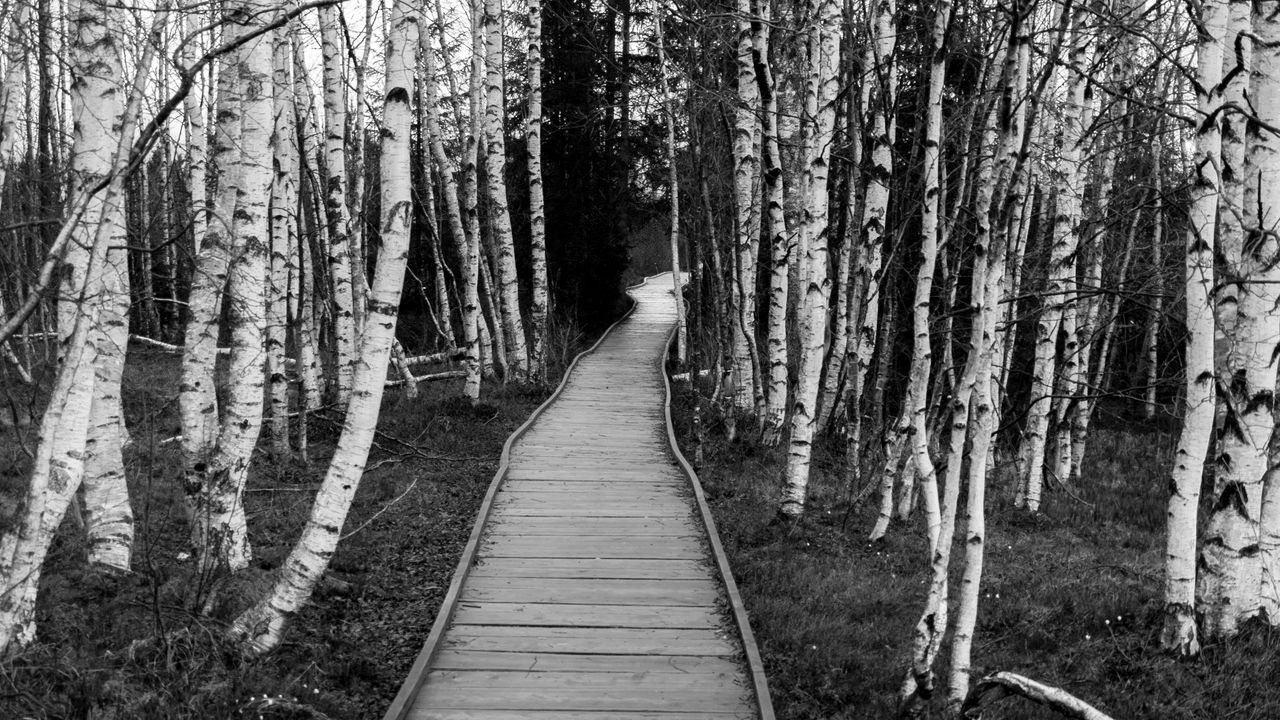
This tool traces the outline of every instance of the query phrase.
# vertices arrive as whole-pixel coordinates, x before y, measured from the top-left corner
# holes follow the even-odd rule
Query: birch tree
[[[804,258],[799,273],[802,283],[800,348],[801,357],[790,423],[790,434],[780,511],[783,517],[796,520],[803,514],[808,485],[813,438],[816,427],[816,403],[819,387],[831,281],[827,267],[828,227],[828,183],[830,148],[834,132],[840,61],[840,5],[834,0],[810,0],[806,43],[807,53],[805,100],[805,116],[812,119],[807,125],[803,144],[804,176],[803,218],[797,241],[797,252]]]
[[[1276,175],[1275,137],[1252,122],[1246,150],[1243,119],[1228,111],[1222,118],[1218,206],[1219,242],[1215,253],[1225,261],[1223,283],[1218,295],[1217,322],[1227,344],[1226,367],[1215,367],[1216,376],[1230,381],[1221,383],[1225,417],[1219,438],[1213,503],[1204,532],[1199,568],[1199,595],[1203,612],[1202,631],[1207,640],[1234,636],[1242,622],[1260,613],[1263,583],[1262,522],[1265,487],[1273,462],[1271,458],[1277,366],[1274,352],[1280,337],[1280,319],[1274,312],[1280,300],[1280,257],[1274,233],[1273,194],[1269,187]],[[1230,2],[1226,39],[1236,47],[1238,53],[1226,54],[1223,101],[1242,107],[1246,95],[1242,70],[1234,58],[1247,59],[1252,49],[1250,3]],[[1264,119],[1277,108],[1273,93],[1274,49],[1260,46],[1258,58],[1264,62],[1255,79],[1257,92],[1250,100]],[[1275,21],[1259,14],[1263,27]]]
[[[162,5],[135,70],[122,113],[113,117],[96,104],[122,95],[121,77],[96,85],[79,76],[71,89],[81,110],[100,120],[112,118],[116,123],[77,122],[72,155],[101,145],[100,132],[116,138],[108,167],[93,185],[76,185],[67,216],[54,243],[54,248],[65,246],[82,221],[94,231],[88,237],[87,254],[70,256],[71,262],[84,263],[67,274],[80,279],[74,295],[79,301],[65,319],[62,359],[39,430],[29,485],[14,526],[0,538],[0,658],[31,642],[35,636],[35,606],[43,564],[58,529],[83,478],[97,376],[98,345],[92,340],[92,331],[101,321],[99,307],[109,301],[105,286],[114,275],[106,269],[109,245],[120,240],[125,174],[147,76],[166,16]],[[74,71],[117,69],[121,10],[104,4],[73,2],[69,7],[72,24],[71,47]]]
[[[970,334],[971,351],[951,402],[950,433],[947,468],[938,529],[930,528],[931,552],[931,580],[924,610],[915,628],[911,666],[903,688],[903,698],[909,704],[916,704],[930,696],[934,685],[933,666],[948,625],[949,586],[948,577],[959,497],[961,472],[972,397],[980,376],[989,378],[989,305],[995,299],[990,293],[999,288],[988,276],[1003,270],[999,262],[989,263],[990,235],[989,213],[993,188],[991,163],[986,148],[996,144],[994,122],[986,121],[978,150],[983,159],[979,163],[978,197],[974,213],[979,222],[973,248],[971,305],[974,310]],[[926,120],[926,172],[940,172],[941,168],[928,162],[930,142],[938,142],[942,120],[942,90],[946,75],[946,38],[953,7],[949,0],[940,0],[936,5],[930,49],[929,113]],[[929,503],[928,493],[932,492],[936,503],[937,489],[921,488]],[[926,207],[934,201],[926,184]],[[986,479],[970,477],[970,483],[982,484]],[[985,463],[972,463],[981,466],[985,472]],[[995,113],[986,113],[993,121]]]
[[[533,376],[546,379],[546,350],[549,304],[546,247],[546,228],[541,145],[542,103],[542,0],[528,0],[527,56],[528,102],[525,137],[529,178],[530,248],[532,290],[530,309],[530,322],[529,369]]]
[[[737,88],[733,135],[735,227],[731,302],[730,333],[732,343],[729,356],[733,406],[736,412],[751,412],[754,407],[755,386],[759,380],[755,377],[755,284],[759,238],[759,159],[756,153],[757,138],[759,134],[759,113],[760,95],[756,80],[751,29],[753,12],[749,0],[736,0],[737,27],[738,31],[735,53]]]
[[[896,134],[896,123],[892,110],[897,87],[894,57],[896,45],[896,0],[878,0],[875,4],[874,53],[871,57],[879,92],[871,104],[868,183],[861,225],[861,243],[857,282],[862,289],[863,306],[853,345],[856,358],[856,369],[851,367],[847,404],[854,416],[847,444],[850,457],[860,457],[863,424],[860,404],[874,368],[872,360],[877,345],[884,274],[882,245],[886,236],[887,211],[893,174],[893,146]],[[893,474],[882,474],[880,481],[881,502],[879,515],[871,533],[872,540],[884,537],[893,514]]]
[[[288,318],[288,298],[290,294],[287,266],[293,254],[291,248],[296,233],[297,179],[298,172],[297,143],[295,136],[296,114],[293,103],[294,91],[290,72],[293,65],[289,32],[297,30],[295,25],[275,30],[272,41],[274,122],[271,140],[274,174],[271,188],[270,243],[270,263],[268,271],[268,320],[266,330],[266,374],[270,385],[272,438],[275,451],[285,457],[290,453],[289,428],[289,387],[286,364],[286,337]]]
[[[287,621],[305,604],[327,567],[340,539],[340,532],[363,474],[376,428],[384,387],[385,374],[394,337],[408,253],[412,214],[411,157],[410,137],[414,112],[411,101],[419,44],[418,16],[407,1],[393,0],[387,37],[386,80],[381,138],[381,244],[369,301],[369,315],[362,338],[352,397],[338,444],[302,535],[288,556],[271,591],[236,619],[230,632],[249,652],[262,653],[280,644]]]
[[[1274,347],[1280,330],[1274,317],[1274,306],[1264,306],[1265,298],[1271,296],[1275,302],[1277,266],[1280,250],[1276,232],[1277,214],[1280,209],[1280,140],[1274,131],[1280,122],[1280,4],[1270,0],[1257,5],[1253,19],[1253,31],[1257,38],[1253,54],[1253,83],[1250,90],[1252,106],[1260,119],[1270,127],[1265,129],[1258,123],[1249,125],[1249,152],[1251,171],[1244,179],[1248,230],[1247,244],[1258,248],[1254,260],[1265,268],[1257,280],[1259,300],[1260,322],[1267,330],[1259,333],[1264,348]],[[1271,626],[1280,623],[1280,485],[1273,455],[1265,475],[1260,518],[1261,531],[1259,543],[1261,566],[1259,609]],[[1276,371],[1276,358],[1269,352],[1264,359],[1268,364],[1266,371],[1258,371],[1262,379]],[[1254,396],[1260,401],[1265,401],[1264,393],[1258,391]]]
[[[336,353],[337,386],[333,392],[340,407],[349,400],[356,361],[354,354],[358,338],[353,274],[364,271],[352,258],[352,220],[347,201],[348,175],[346,161],[347,144],[346,131],[347,99],[338,9],[336,5],[324,5],[319,11],[323,65],[324,147],[325,167],[324,188],[328,229],[327,263],[331,277],[333,292],[334,341]]]
[[[1200,649],[1195,619],[1196,562],[1196,520],[1203,464],[1214,416],[1213,320],[1211,298],[1214,281],[1214,232],[1219,186],[1218,164],[1221,145],[1219,109],[1222,103],[1221,81],[1227,8],[1225,0],[1205,0],[1192,18],[1198,33],[1198,66],[1193,87],[1196,93],[1198,115],[1204,119],[1197,125],[1193,163],[1195,176],[1192,184],[1185,254],[1185,280],[1187,323],[1185,414],[1171,475],[1167,517],[1164,582],[1164,619],[1160,642],[1165,649],[1184,655],[1196,655]]]
[[[1063,13],[1071,12],[1071,45],[1068,58],[1067,87],[1061,122],[1058,159],[1054,166],[1056,196],[1049,261],[1049,279],[1044,294],[1046,303],[1037,321],[1032,396],[1024,434],[1028,458],[1023,477],[1025,508],[1038,513],[1041,502],[1045,465],[1045,448],[1051,418],[1060,418],[1051,402],[1055,392],[1055,367],[1061,363],[1064,375],[1071,376],[1074,371],[1078,341],[1075,331],[1075,303],[1076,264],[1081,200],[1080,175],[1085,95],[1091,47],[1084,25],[1085,11],[1082,6],[1071,7],[1064,5]],[[1065,450],[1068,464],[1070,457],[1070,432],[1058,434],[1059,451]],[[1067,336],[1060,363],[1056,362],[1057,337],[1064,332]],[[1055,472],[1062,472],[1062,466],[1056,463]]]
[[[677,342],[677,363],[684,367],[688,356],[686,331],[685,305],[682,296],[683,281],[680,266],[679,238],[680,218],[679,184],[676,145],[676,126],[674,102],[667,78],[666,40],[662,18],[663,10],[660,5],[655,10],[656,34],[656,49],[658,57],[660,88],[666,122],[666,143],[670,200],[670,224],[669,237],[677,318],[676,338]]]
[[[789,292],[789,278],[794,261],[785,211],[784,171],[780,146],[778,120],[778,100],[770,61],[767,4],[760,0],[752,15],[752,49],[755,74],[764,111],[762,139],[763,177],[770,256],[769,260],[770,278],[767,318],[767,386],[765,394],[765,411],[762,420],[762,443],[770,447],[779,444],[785,422],[788,397],[788,334],[787,311]]]
[[[500,296],[502,329],[505,339],[507,354],[507,368],[513,380],[524,383],[535,369],[530,366],[519,300],[519,285],[505,179],[504,85],[503,81],[501,7],[499,0],[483,0],[483,16],[485,85],[484,128],[485,167],[488,196],[489,220],[495,257],[496,288]]]
[[[134,525],[124,473],[121,388],[128,333],[130,295],[124,207],[109,204],[100,196],[93,197],[86,216],[102,218],[96,223],[77,224],[63,262],[70,271],[63,275],[63,293],[58,302],[59,340],[65,347],[81,310],[77,308],[97,233],[110,233],[101,271],[102,275],[95,304],[96,321],[90,329],[87,342],[92,343],[95,379],[84,451],[82,486],[90,565],[117,572],[129,571]],[[70,158],[74,196],[88,196],[91,189],[109,177],[118,148],[125,109],[125,83],[121,44],[124,15],[95,2],[81,2],[69,7],[69,18],[75,37],[72,43],[73,73],[71,103],[74,139]]]
[[[423,116],[428,135],[428,142],[443,182],[446,214],[450,231],[463,261],[462,274],[463,288],[460,308],[463,332],[464,364],[467,371],[463,394],[474,402],[479,398],[481,378],[480,343],[478,323],[480,314],[479,301],[479,241],[477,233],[469,230],[469,225],[464,223],[464,197],[460,192],[456,178],[458,166],[445,151],[439,117],[439,106],[435,82],[435,57],[430,47],[429,36],[424,32],[422,54],[427,78],[423,85]],[[464,143],[462,176],[466,192],[465,212],[469,224],[474,210],[476,137],[469,134]],[[451,69],[445,68],[451,91],[451,99],[460,130],[463,126],[457,99],[457,90]],[[438,4],[436,23],[444,50],[444,16]]]
[[[205,242],[211,278],[225,272],[231,347],[228,368],[230,387],[219,424],[216,398],[211,391],[197,413],[212,411],[216,436],[203,417],[193,424],[193,431],[209,433],[188,439],[183,428],[187,462],[184,489],[201,578],[209,579],[247,567],[251,558],[242,495],[263,419],[264,382],[265,286],[269,241],[268,201],[273,180],[270,137],[274,122],[271,39],[259,34],[266,23],[266,5],[246,4],[235,16],[232,32],[251,38],[231,54],[220,75],[219,125],[214,156],[220,173],[218,200]],[[194,330],[202,358],[212,356],[210,345],[216,346],[218,315],[223,301],[221,288],[204,288],[218,314],[188,325],[188,343]],[[214,363],[193,367],[196,382],[213,387]]]

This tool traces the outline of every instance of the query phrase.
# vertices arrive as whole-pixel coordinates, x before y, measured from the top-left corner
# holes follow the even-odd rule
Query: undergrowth
[[[381,718],[429,632],[498,461],[504,440],[549,393],[549,386],[509,386],[486,382],[478,406],[460,398],[462,380],[425,383],[417,400],[408,400],[395,388],[388,389],[368,467],[343,530],[344,537],[312,602],[295,618],[281,647],[262,658],[247,659],[224,640],[224,631],[239,612],[265,591],[302,529],[342,424],[333,411],[317,412],[310,423],[311,462],[272,457],[266,436],[254,458],[245,499],[255,563],[218,588],[209,614],[192,612],[190,600],[194,582],[181,494],[176,403],[178,357],[133,347],[126,364],[125,411],[131,439],[125,456],[136,523],[133,572],[121,578],[102,577],[85,570],[83,536],[72,513],[59,533],[41,579],[37,642],[0,663],[0,718],[124,720],[238,718]],[[0,507],[14,507],[25,486],[36,427],[9,427],[0,425]],[[559,323],[549,343],[550,378],[557,381],[569,359],[592,338]],[[41,402],[10,387],[13,404]],[[0,512],[0,533],[13,522],[12,515]]]
[[[1013,671],[1061,687],[1120,720],[1273,720],[1280,717],[1280,632],[1253,626],[1235,641],[1206,647],[1199,660],[1181,661],[1160,653],[1155,644],[1159,629],[1165,495],[1176,430],[1167,421],[1147,424],[1105,406],[1093,424],[1081,482],[1068,489],[1050,489],[1041,515],[1031,517],[1012,507],[1012,471],[1000,472],[988,495],[987,557],[973,659],[975,680],[988,672]],[[793,528],[775,523],[786,447],[763,448],[739,421],[741,440],[726,442],[722,425],[711,416],[699,472],[758,641],[778,717],[790,720],[893,718],[898,714],[894,697],[905,676],[913,628],[922,610],[928,583],[927,541],[919,514],[910,524],[895,523],[883,543],[867,542],[879,498],[845,485],[842,442],[819,441],[815,450],[808,505],[803,522]],[[672,409],[682,445],[693,458],[690,428],[693,397],[688,383],[678,383]],[[1006,720],[1054,717],[1051,710],[1010,698],[991,707],[982,717]],[[957,584],[964,551],[958,542],[953,554],[953,586]],[[946,671],[949,642],[940,655],[939,673]],[[941,697],[928,711],[940,717]],[[963,509],[957,531],[963,534]]]

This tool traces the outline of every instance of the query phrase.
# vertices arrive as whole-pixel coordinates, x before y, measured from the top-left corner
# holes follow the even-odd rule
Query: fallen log
[[[1009,672],[998,672],[982,678],[969,693],[961,708],[961,717],[978,720],[982,717],[984,706],[992,704],[1010,695],[1017,695],[1049,707],[1065,717],[1081,720],[1114,720],[1084,701],[1059,688],[1047,685],[1018,674]]]

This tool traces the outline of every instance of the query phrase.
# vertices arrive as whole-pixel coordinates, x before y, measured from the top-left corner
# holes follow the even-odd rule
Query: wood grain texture
[[[736,616],[728,616],[722,559],[715,556],[691,481],[669,443],[665,377],[660,368],[677,317],[669,273],[631,290],[636,303],[629,317],[615,326],[593,350],[579,357],[556,393],[512,439],[438,623],[388,718],[479,720],[621,718],[625,720],[680,718],[772,718],[771,708],[761,707],[753,669],[746,665]]]

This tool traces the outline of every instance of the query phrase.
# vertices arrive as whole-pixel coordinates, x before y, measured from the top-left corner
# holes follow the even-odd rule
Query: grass
[[[311,422],[312,463],[276,459],[260,449],[252,467],[245,500],[255,558],[252,568],[233,577],[208,616],[187,610],[193,582],[179,478],[181,468],[175,445],[163,441],[178,434],[174,393],[178,365],[175,357],[133,348],[126,369],[125,411],[133,442],[125,453],[137,527],[133,572],[122,578],[101,578],[85,570],[82,534],[70,519],[61,529],[44,570],[38,613],[39,634],[34,644],[0,664],[0,718],[92,718],[100,720],[240,718],[381,718],[426,638],[508,436],[548,394],[549,388],[485,385],[479,406],[460,399],[461,380],[427,383],[413,402],[389,388],[370,462],[343,531],[345,536],[314,599],[295,619],[280,649],[262,658],[246,659],[223,641],[223,632],[240,610],[266,590],[304,523],[340,429],[337,417],[320,412]],[[35,427],[0,429],[0,507],[10,507],[25,485],[29,460],[14,438],[33,448]],[[559,378],[566,361],[591,338],[561,327],[552,348],[552,378]],[[13,521],[0,512],[0,533]]]
[[[1280,632],[1253,626],[1233,642],[1208,646],[1199,661],[1179,661],[1157,651],[1165,492],[1177,427],[1145,423],[1104,408],[1094,422],[1082,480],[1068,492],[1051,491],[1040,516],[1032,518],[1012,508],[1012,473],[1002,472],[989,493],[987,551],[982,599],[973,654],[975,676],[1000,670],[1014,671],[1063,688],[1117,718],[1266,720],[1280,717]],[[728,444],[713,420],[698,469],[759,643],[778,718],[801,720],[896,717],[895,694],[904,676],[912,631],[923,605],[928,574],[925,533],[918,518],[909,525],[895,524],[884,542],[872,544],[865,539],[874,521],[877,499],[872,493],[855,505],[842,479],[843,449],[821,441],[817,446],[805,521],[792,530],[774,523],[786,448],[764,448],[749,438]],[[1047,709],[1011,698],[992,707],[983,718],[1008,720],[1053,717]],[[678,385],[673,409],[682,444],[688,449],[692,395],[686,382]],[[953,588],[962,561],[953,562]],[[941,717],[940,699],[928,712]]]

